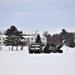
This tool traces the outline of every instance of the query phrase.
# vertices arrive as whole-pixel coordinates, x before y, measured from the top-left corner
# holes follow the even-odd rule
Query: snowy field
[[[25,46],[23,51],[22,52],[19,47],[19,50],[20,51],[16,51],[14,46],[14,51],[8,49],[10,48],[6,47],[1,48],[4,50],[0,51],[0,75],[75,75],[75,48],[71,49],[73,48],[69,48],[64,46],[62,49],[63,51],[63,53],[59,54],[60,53],[56,53],[44,54],[45,53],[37,54],[28,54],[28,48],[26,47]]]

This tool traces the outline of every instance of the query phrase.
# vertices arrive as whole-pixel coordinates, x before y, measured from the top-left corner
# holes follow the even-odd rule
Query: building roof
[[[34,36],[22,36],[25,38],[29,38]]]
[[[34,34],[36,35],[26,35],[25,37],[25,35],[22,37],[26,38],[37,37],[38,34]],[[41,35],[39,36],[42,38],[47,38]]]

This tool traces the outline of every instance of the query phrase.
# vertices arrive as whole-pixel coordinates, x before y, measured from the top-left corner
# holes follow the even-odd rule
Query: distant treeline
[[[62,31],[58,34],[49,35],[51,34],[47,32],[49,31],[45,31],[43,34],[43,37],[44,35],[47,39],[47,44],[55,44],[56,46],[61,44],[65,44],[67,46],[71,47],[75,47],[75,32],[69,32],[65,30],[67,29],[62,29]],[[6,44],[9,45],[13,45],[11,46],[16,45],[25,45],[25,43],[21,41],[23,40],[21,39],[25,39],[21,36],[18,36],[23,34],[23,32],[19,30],[13,25],[14,26],[9,26],[11,27],[6,30],[7,31],[1,32],[0,30],[0,35],[4,34],[8,36],[7,39],[6,41],[5,39]]]
[[[54,34],[51,36],[46,30],[43,34],[47,39],[47,44],[53,44],[57,45],[64,44],[67,46],[71,47],[75,47],[75,32],[69,32],[64,29],[61,30],[63,31],[59,33],[61,34]]]

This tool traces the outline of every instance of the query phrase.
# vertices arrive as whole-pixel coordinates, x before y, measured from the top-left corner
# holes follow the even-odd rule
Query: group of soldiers
[[[23,50],[23,46],[21,46],[20,50],[21,48],[21,52]],[[3,49],[1,45],[0,48],[1,51]],[[11,47],[9,45],[9,50],[11,50]],[[18,46],[17,45],[16,50],[18,50]]]

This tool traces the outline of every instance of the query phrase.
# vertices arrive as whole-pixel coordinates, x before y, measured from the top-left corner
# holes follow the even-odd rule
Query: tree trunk
[[[13,49],[13,44],[12,46],[12,51]]]
[[[16,50],[18,50],[18,46],[16,46]]]

